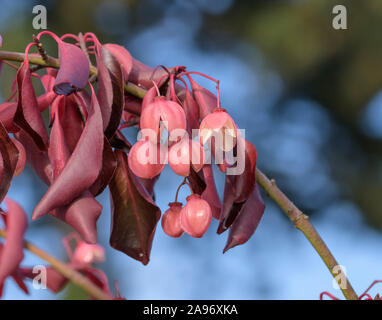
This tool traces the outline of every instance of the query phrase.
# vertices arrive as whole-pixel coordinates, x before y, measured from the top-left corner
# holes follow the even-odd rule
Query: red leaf
[[[105,134],[108,138],[112,138],[120,123],[124,106],[124,79],[122,70],[116,58],[108,50],[101,46],[99,55],[97,55],[98,79],[98,91],[97,95],[99,100],[103,119]]]
[[[199,106],[199,110],[200,118],[202,119],[213,111],[217,106],[217,100],[215,95],[200,85],[194,80],[193,80],[191,76],[188,76],[192,89],[193,95],[195,99]]]
[[[117,161],[113,150],[105,136],[104,142],[104,146],[102,164],[102,168],[99,175],[97,179],[91,187],[90,191],[95,197],[102,193],[107,186],[111,180],[115,172],[117,165]]]
[[[38,97],[37,98],[38,105],[40,112],[42,112],[48,108],[53,101],[57,96],[57,95],[54,91],[50,91],[43,94]]]
[[[221,206],[221,202],[219,196],[217,192],[216,186],[211,165],[206,164],[200,172],[196,173],[194,169],[191,166],[190,174],[188,177],[193,192],[199,195],[210,204],[212,212],[214,218],[219,219],[220,215]]]
[[[154,187],[160,176],[161,175],[157,175],[157,176],[151,179],[145,179],[137,177],[137,178],[141,183],[143,186],[147,191],[153,200],[154,202],[155,200]]]
[[[15,274],[12,275],[12,277],[16,283],[19,287],[24,293],[29,294],[28,288],[26,286],[24,282],[24,276],[22,275],[20,275],[19,269],[18,269]],[[1,296],[1,292],[0,294]]]
[[[70,204],[73,200],[79,196],[95,182],[100,172],[102,164],[103,143],[104,139],[102,121],[102,117],[97,99],[93,91],[88,118],[86,122],[85,127],[76,147],[66,165],[58,177],[51,185],[44,196],[34,209],[32,219],[34,220],[48,213],[54,209]]]
[[[127,93],[125,93],[125,97],[124,110],[132,114],[137,115],[139,116],[141,113],[142,104],[142,100],[131,95]],[[147,92],[145,96],[149,93]]]
[[[186,89],[185,100],[184,98],[183,107],[186,114],[187,122],[187,126],[188,134],[191,136],[193,128],[194,129],[199,129],[199,107],[197,103],[188,89]]]
[[[14,118],[17,108],[17,102],[5,102],[0,105],[0,122],[2,122],[7,131],[13,133],[17,132],[21,129],[14,124]],[[41,112],[47,109],[57,95],[52,91],[43,94],[37,98],[38,107]]]
[[[163,76],[168,75],[167,71],[161,69],[157,69],[154,73],[154,69],[133,58],[133,66],[129,77],[129,81],[144,88],[148,89],[153,87],[153,81],[157,83]],[[167,69],[170,73],[175,72],[176,67],[172,67]]]
[[[63,117],[61,119],[61,123],[65,138],[65,141],[70,153],[73,152],[80,138],[84,128],[84,123],[82,119],[81,114],[79,110],[78,101],[83,101],[76,98],[77,93],[65,98],[65,105]]]
[[[24,256],[23,250],[24,248],[24,234],[28,224],[26,215],[24,211],[17,203],[6,197],[7,213],[4,218],[6,225],[6,230],[7,232],[5,244],[1,251],[0,262],[0,284],[2,284],[7,277],[15,273]]]
[[[114,176],[109,185],[111,195],[112,217],[112,229],[110,239],[110,243],[112,247],[140,261],[145,265],[149,262],[150,253],[153,239],[157,223],[160,217],[160,210],[153,201],[150,195],[137,178],[133,175],[128,166],[126,154],[121,151],[117,150],[115,152],[117,157],[118,165]]]
[[[95,200],[93,195],[87,190],[77,198],[69,205],[65,207],[61,207],[53,212],[52,215],[58,218],[67,223],[77,230],[83,239],[87,242],[92,244],[97,243],[97,234],[96,223],[100,215],[102,210],[102,206]]]
[[[245,149],[241,146],[244,153],[236,156],[245,157],[245,167],[243,173],[239,175],[227,175],[226,178],[223,202],[223,208],[220,217],[220,223],[217,231],[219,234],[227,230],[235,220],[238,213],[241,208],[252,195],[256,184],[256,176],[255,172],[256,168],[257,154],[256,148],[250,142],[243,139],[238,139],[238,143],[245,143]]]
[[[83,51],[75,45],[61,41],[58,41],[58,50],[59,56],[60,66],[54,85],[54,90],[57,94],[64,95],[68,95],[72,93],[81,89],[85,88],[87,84],[90,72],[89,62],[88,59]]]
[[[206,185],[203,174],[203,171],[199,171],[198,174],[191,166],[190,170],[190,174],[188,177],[191,187],[194,193],[199,194],[197,195],[202,195],[206,188]]]
[[[18,100],[16,112],[14,117],[14,121],[17,125],[28,133],[35,142],[38,147],[42,150],[46,150],[48,145],[48,135],[38,105],[37,99],[34,90],[28,65],[24,63],[22,63],[18,71],[16,76],[18,87]]]
[[[212,212],[214,218],[219,219],[220,215],[221,207],[221,202],[217,191],[213,173],[212,169],[212,165],[207,164],[203,166],[203,170],[204,180],[206,184],[206,187],[201,196],[202,198],[208,202],[211,208]]]
[[[9,137],[8,134],[3,126],[0,121],[0,153],[1,157],[0,168],[0,175],[1,179],[0,182],[0,202],[3,200],[8,191],[10,184],[15,172],[19,157],[19,153],[17,148]]]
[[[65,140],[65,137],[61,123],[61,117],[63,113],[65,105],[65,96],[60,96],[52,103],[52,112],[54,112],[54,118],[52,128],[50,135],[48,154],[53,171],[53,181],[57,178],[67,163],[70,156],[70,153]]]
[[[52,68],[46,68],[46,74],[43,74],[40,78],[40,80],[46,92],[50,92],[53,91],[55,81],[58,73],[56,69]]]
[[[249,240],[255,231],[263,215],[265,209],[265,205],[261,197],[257,183],[251,195],[248,199],[243,205],[230,229],[228,240],[223,252],[225,252],[230,249],[238,245],[243,244]]]
[[[226,176],[222,208],[220,216],[220,223],[218,228],[217,233],[220,234],[227,230],[237,216],[243,205],[243,202],[235,203],[236,197],[232,180],[232,176]]]
[[[238,139],[237,142],[239,144],[245,142],[245,150],[242,145],[241,148],[244,152],[238,156],[242,157],[245,156],[245,167],[243,173],[239,175],[233,175],[232,177],[234,186],[234,190],[236,197],[235,202],[241,202],[246,200],[251,194],[254,188],[256,179],[255,174],[257,158],[257,151],[254,145],[248,141],[243,139]]]
[[[15,126],[13,122],[15,113],[16,113],[17,107],[17,103],[15,102],[7,102],[0,104],[0,121],[8,132],[14,133],[20,130],[17,126]]]
[[[36,174],[45,184],[50,185],[53,174],[51,165],[48,156],[47,152],[44,152],[40,150],[30,136],[25,132],[21,130],[21,131],[15,134],[15,137],[22,143],[24,147],[26,152],[27,162],[29,164]]]
[[[128,50],[121,46],[116,44],[106,44],[102,46],[107,49],[118,61],[119,65],[121,65],[123,72],[123,78],[124,78],[126,82],[129,78],[130,73],[133,65],[133,59]]]
[[[107,69],[103,60],[105,56],[108,52],[100,46],[96,52],[97,66],[98,71],[97,76],[98,84],[97,97],[100,105],[103,121],[103,125],[104,131],[108,125],[110,118],[112,110],[113,96],[113,89],[110,75]]]
[[[26,152],[24,146],[16,139],[11,139],[14,144],[18,150],[18,154],[19,154],[17,163],[15,171],[14,176],[17,176],[21,174],[25,167],[26,163]]]

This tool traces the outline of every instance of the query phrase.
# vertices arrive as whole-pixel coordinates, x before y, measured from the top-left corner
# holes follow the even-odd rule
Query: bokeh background
[[[59,1],[0,0],[0,29],[5,50],[22,51],[37,31],[32,28],[32,7],[40,3],[48,8],[48,29],[59,34],[92,31],[104,42],[116,42],[127,47],[134,57],[153,67],[160,64],[168,66],[182,65],[220,79],[222,102],[258,150],[258,166],[270,176],[276,178],[278,184],[311,219],[340,263],[344,266],[354,287],[359,294],[374,280],[382,278],[382,54],[382,43],[380,32],[382,25],[382,1],[342,0],[348,11],[348,30],[332,29],[332,7],[342,1],[320,0],[72,0]],[[100,241],[107,249],[107,260],[102,266],[111,281],[118,280],[123,295],[129,299],[318,299],[320,292],[327,290],[341,298],[341,292],[333,287],[331,275],[311,246],[266,196],[267,210],[255,235],[248,243],[222,254],[227,234],[217,235],[215,222],[203,239],[194,239],[186,235],[179,239],[168,238],[158,227],[149,265],[145,266],[108,246],[110,213],[108,192],[99,197],[105,208],[98,224]],[[46,217],[30,224],[27,238],[56,256],[65,259],[65,253],[59,241],[70,230],[61,223]],[[13,181],[9,196],[22,204],[29,215],[47,188],[28,169]],[[31,296],[24,295],[8,279],[4,299],[46,299],[85,298],[84,293],[71,286],[57,297],[45,290],[35,291],[30,284]],[[157,202],[164,211],[182,179],[166,169],[156,187]],[[6,66],[0,80],[1,102],[9,95],[14,71]],[[28,254],[23,264],[32,265],[42,262]],[[223,177],[218,174],[219,192],[223,192]],[[47,44],[48,53],[55,55],[56,49]],[[201,81],[213,91],[211,83]]]

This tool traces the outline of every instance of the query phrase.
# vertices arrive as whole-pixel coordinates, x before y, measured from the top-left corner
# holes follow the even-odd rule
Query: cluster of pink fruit
[[[249,240],[254,233],[263,215],[265,207],[256,182],[257,151],[254,145],[246,140],[226,110],[221,107],[218,81],[202,73],[187,70],[184,66],[152,68],[133,58],[126,48],[112,43],[103,44],[92,32],[81,35],[66,34],[61,37],[49,31],[42,31],[25,47],[25,54],[4,52],[0,61],[17,70],[9,98],[0,105],[0,202],[5,198],[14,176],[20,173],[27,163],[47,186],[47,190],[33,210],[32,221],[49,214],[73,227],[86,243],[97,244],[97,222],[103,208],[96,198],[108,188],[110,192],[111,212],[110,246],[145,264],[148,264],[156,228],[161,216],[161,210],[155,202],[154,187],[167,163],[176,174],[185,178],[179,188],[187,183],[191,191],[184,206],[176,198],[162,217],[163,230],[170,236],[178,237],[184,232],[194,237],[202,237],[210,225],[213,216],[218,222],[217,234],[229,232],[224,252]],[[50,36],[58,46],[58,60],[48,56],[41,41],[43,36]],[[219,196],[214,175],[212,160],[223,174],[225,181],[223,198]],[[216,83],[216,95],[194,80],[194,76],[202,76]],[[140,137],[136,143],[130,143],[122,130],[138,126]],[[6,60],[14,60],[23,61],[18,67]],[[38,53],[30,53],[31,48],[37,49]],[[42,86],[35,88],[39,81]]]
[[[154,83],[157,96],[152,98],[149,94],[142,105],[142,111],[140,119],[140,126],[142,139],[131,148],[128,158],[129,168],[139,177],[145,179],[152,179],[161,173],[167,161],[172,170],[178,175],[186,177],[190,175],[191,166],[196,173],[203,168],[206,157],[203,146],[211,142],[212,137],[219,136],[223,139],[215,139],[214,148],[226,151],[232,150],[238,135],[235,123],[225,110],[220,107],[218,98],[216,109],[202,120],[198,135],[199,141],[190,139],[187,130],[187,121],[185,112],[181,105],[160,95],[158,85]],[[165,212],[162,218],[162,226],[165,233],[172,237],[179,237],[185,232],[190,235],[198,238],[203,236],[211,223],[212,211],[208,203],[197,194],[191,194],[187,199],[187,203],[182,209],[182,203],[176,201],[169,204],[170,208]],[[168,136],[164,143],[161,143],[165,132],[164,128],[168,131]],[[148,98],[152,99],[151,103],[147,104]],[[186,179],[180,186],[187,184]]]

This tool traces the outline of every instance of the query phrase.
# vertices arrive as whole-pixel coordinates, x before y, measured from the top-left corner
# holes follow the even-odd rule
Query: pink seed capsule
[[[155,132],[159,132],[161,120],[168,131],[170,135],[170,139],[179,136],[179,129],[184,131],[185,134],[186,130],[186,118],[185,113],[183,109],[178,103],[171,101],[167,100],[162,96],[155,98],[153,102],[147,105],[142,112],[140,122],[140,129],[150,129]]]
[[[202,168],[204,164],[205,155],[202,147],[199,142],[192,140],[188,139],[183,139],[179,142],[173,145],[170,149],[168,158],[169,164],[172,169],[177,175],[184,176],[188,176],[190,173],[190,169],[191,165],[196,172],[199,172]]]
[[[183,233],[183,230],[181,226],[180,219],[180,213],[182,209],[182,203],[178,202],[171,202],[173,203],[169,203],[170,208],[165,212],[162,218],[161,223],[163,230],[168,236],[176,238],[180,237]]]
[[[187,203],[180,213],[181,219],[181,225],[184,231],[188,234],[193,237],[200,238],[204,235],[210,225],[212,217],[212,212],[210,207],[207,201],[203,200],[199,195],[193,194],[187,198]]]
[[[90,264],[95,262],[98,263],[103,262],[105,259],[105,253],[103,247],[97,244],[89,244],[83,241],[78,244],[75,250],[73,258],[73,261],[78,263],[81,264]]]
[[[149,141],[139,141],[135,143],[129,152],[128,159],[128,163],[129,167],[133,172],[138,177],[146,179],[150,179],[156,176],[164,169],[167,158],[167,152],[166,148],[162,145],[158,144],[154,144]]]
[[[237,131],[237,127],[234,121],[228,114],[225,109],[217,108],[211,113],[206,116],[202,121],[200,125],[200,140],[203,146],[213,135],[215,138],[215,146],[225,151],[229,151],[233,149],[236,143]]]

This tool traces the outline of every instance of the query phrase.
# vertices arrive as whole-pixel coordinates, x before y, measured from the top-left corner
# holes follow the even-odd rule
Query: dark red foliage
[[[44,196],[34,209],[32,219],[34,220],[51,211],[62,206],[68,205],[85,191],[90,188],[97,178],[100,172],[102,165],[103,136],[102,117],[99,104],[93,91],[92,99],[89,108],[89,112],[84,129],[78,142],[75,149],[60,173],[49,188]]]
[[[18,97],[17,108],[14,117],[14,123],[29,134],[36,144],[41,150],[46,150],[48,145],[48,135],[39,109],[37,100],[32,82],[28,63],[23,62],[16,76],[18,87]]]
[[[98,77],[98,89],[97,96],[100,104],[104,127],[106,137],[111,138],[119,127],[124,107],[124,78],[122,70],[117,60],[107,49],[102,46],[98,46],[99,53],[95,56],[97,57]]]
[[[168,147],[173,149],[170,166],[184,181],[181,185],[188,184],[191,190],[189,205],[184,209],[183,226],[178,225],[177,215],[166,215],[162,223],[168,234],[178,237],[185,231],[195,237],[202,237],[210,225],[211,216],[219,220],[218,234],[230,229],[225,251],[248,240],[254,232],[264,212],[264,206],[255,179],[257,152],[253,145],[239,136],[234,121],[220,105],[218,80],[196,72],[187,72],[184,66],[151,68],[133,58],[125,48],[115,44],[101,44],[94,34],[88,32],[82,38],[97,69],[91,69],[88,57],[78,43],[72,44],[63,40],[70,37],[80,42],[78,36],[68,35],[61,38],[46,30],[37,36],[35,41],[27,46],[26,52],[40,41],[42,35],[49,34],[57,41],[60,67],[56,69],[49,67],[42,71],[32,72],[27,61],[19,65],[12,96],[0,106],[0,201],[5,197],[14,175],[21,172],[26,161],[36,174],[49,187],[33,211],[32,220],[48,214],[65,222],[77,230],[84,242],[95,244],[97,240],[97,221],[103,209],[96,199],[107,187],[110,191],[112,223],[110,241],[112,247],[145,264],[149,262],[152,243],[161,212],[155,202],[154,187],[166,163],[142,163],[139,151],[156,150],[160,152],[150,159],[167,159]],[[206,144],[212,147],[212,163],[217,156],[216,150],[223,151],[223,163],[218,164],[221,171],[226,174],[224,196],[221,201],[218,193],[212,164],[204,162],[207,158],[201,146]],[[11,265],[1,263],[0,268],[6,276],[13,276],[23,289],[23,277],[32,277],[31,270],[17,267],[23,257],[18,255]],[[110,293],[105,275],[86,266],[78,266],[70,256],[70,263],[106,292]],[[154,138],[132,144],[123,136],[128,127],[152,130]],[[57,293],[68,281],[52,268],[48,268],[48,288]],[[233,147],[233,156],[245,158],[244,171],[239,175],[229,175],[227,169],[234,165],[227,159]],[[233,129],[231,145],[218,146],[216,140],[210,139],[210,132],[224,132],[228,129]],[[193,80],[194,74],[208,78],[217,84],[217,96]],[[191,141],[193,130],[201,130],[201,123],[208,130],[207,135],[198,135],[197,141]],[[37,97],[32,77],[40,81],[45,91]],[[19,253],[23,231],[19,231],[15,244]],[[198,220],[197,208],[204,209],[204,219]],[[0,247],[3,255],[8,253],[7,244]],[[131,90],[139,87],[140,98]],[[200,163],[193,157],[202,154]],[[142,99],[142,89],[147,91]],[[8,135],[14,133],[14,141]],[[43,120],[49,123],[49,129]]]
[[[151,196],[137,177],[133,174],[129,168],[126,155],[121,151],[117,150],[116,153],[118,165],[112,181],[109,185],[111,197],[112,217],[112,229],[110,239],[110,243],[112,247],[125,253],[140,261],[144,264],[148,264],[154,234],[157,223],[160,217],[160,210],[153,201]]]
[[[249,240],[255,231],[263,215],[265,209],[265,205],[261,197],[258,185],[255,182],[255,187],[252,193],[246,201],[241,205],[240,209],[237,213],[235,212],[236,217],[231,225],[227,242],[223,252],[225,252],[230,249],[238,245],[243,244]]]
[[[6,102],[0,105],[0,121],[7,131],[12,133],[15,132],[19,131],[19,129],[14,123],[14,116],[16,112],[17,108],[17,103],[15,102]]]
[[[6,131],[0,121],[0,179],[1,177],[0,184],[0,202],[2,201],[7,193],[12,179],[15,173],[16,168],[19,156],[19,153],[17,148],[9,137]]]

